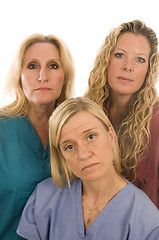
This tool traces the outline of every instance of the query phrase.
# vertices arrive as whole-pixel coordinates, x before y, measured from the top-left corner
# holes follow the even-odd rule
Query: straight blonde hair
[[[40,34],[33,34],[25,39],[22,43],[17,52],[10,69],[8,73],[8,75],[6,85],[5,92],[8,93],[15,98],[15,101],[8,105],[0,109],[0,115],[3,116],[17,116],[21,115],[25,116],[28,112],[29,102],[26,97],[23,91],[21,84],[21,72],[23,64],[24,57],[26,52],[29,47],[36,43],[49,43],[54,45],[57,49],[59,53],[61,60],[62,65],[64,69],[65,77],[65,84],[63,87],[61,94],[57,100],[56,101],[56,106],[68,98],[73,96],[74,78],[74,65],[72,57],[70,52],[68,48],[64,42],[61,39],[54,35],[47,35],[47,36]]]
[[[77,178],[70,170],[62,154],[59,146],[61,131],[62,128],[69,119],[76,114],[81,111],[86,111],[90,113],[100,120],[104,126],[105,126],[107,131],[109,131],[109,126],[113,128],[110,122],[102,109],[99,105],[92,101],[86,98],[79,97],[77,98],[72,98],[65,101],[57,107],[50,118],[49,123],[49,131],[50,153],[50,157],[52,174],[54,181],[58,186],[62,186],[67,182],[70,187],[70,182],[75,179],[77,179]],[[115,168],[117,173],[120,174],[121,170],[118,145],[116,135],[115,136],[114,154],[114,158]],[[114,133],[115,135],[115,130]]]

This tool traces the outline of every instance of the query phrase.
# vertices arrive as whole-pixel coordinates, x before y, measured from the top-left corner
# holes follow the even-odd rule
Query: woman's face
[[[28,48],[25,54],[21,74],[21,80],[22,88],[27,99],[31,102],[37,105],[40,104],[54,104],[59,97],[61,93],[64,83],[64,69],[63,69],[59,53],[57,49],[53,44],[49,43],[35,43]]]
[[[100,120],[90,113],[85,111],[81,111],[73,116],[66,122],[61,131],[60,142],[60,148],[63,155],[69,167],[73,173],[84,181],[88,181],[95,180],[103,178],[104,180],[112,176],[115,171],[113,165],[113,157],[114,137],[114,133],[111,127],[108,131],[104,125]]]
[[[148,41],[144,36],[140,35],[136,35],[133,33],[123,33],[119,38],[116,46],[110,57],[110,61],[108,69],[108,83],[110,87],[112,92],[121,95],[126,95],[130,97],[132,96],[132,94],[139,90],[143,84],[148,70],[149,64],[150,49],[150,45]]]

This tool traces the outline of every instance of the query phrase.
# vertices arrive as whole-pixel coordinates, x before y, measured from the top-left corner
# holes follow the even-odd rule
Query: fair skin
[[[149,63],[150,49],[150,45],[146,37],[142,36],[141,34],[137,35],[133,33],[124,33],[118,38],[117,44],[110,57],[110,62],[108,68],[108,81],[110,88],[110,119],[115,127],[120,121],[127,108],[127,105],[131,98],[134,93],[140,89],[144,82],[148,69]]]
[[[85,111],[81,111],[70,118],[65,124],[62,128],[61,132],[60,143],[60,148],[63,155],[69,167],[74,174],[82,180],[83,184],[83,198],[91,208],[109,199],[116,193],[120,191],[126,184],[126,183],[117,173],[114,168],[113,163],[114,132],[111,126],[108,131],[100,120],[90,113]],[[85,221],[85,227],[88,228],[91,223],[87,225],[87,220],[89,212],[87,208],[83,204],[83,209]],[[102,205],[93,213],[92,220],[94,220],[102,210],[104,206]]]
[[[30,101],[30,106],[28,114],[28,117],[33,125],[36,131],[40,138],[45,150],[48,140],[48,120],[51,115],[53,111],[56,99],[60,96],[64,83],[64,69],[63,69],[59,53],[57,49],[53,44],[47,43],[35,43],[28,48],[25,54],[21,74],[21,80],[22,88],[26,97]]]

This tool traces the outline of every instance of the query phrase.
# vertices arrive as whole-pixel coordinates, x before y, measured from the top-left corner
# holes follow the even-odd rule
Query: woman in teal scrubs
[[[0,236],[0,240],[13,240],[22,239],[16,233],[16,231],[23,208],[28,198],[34,189],[37,183],[46,178],[51,176],[50,167],[50,152],[48,140],[48,120],[56,106],[71,96],[74,76],[74,69],[71,55],[65,43],[60,39],[53,35],[45,36],[39,34],[35,34],[25,39],[21,45],[9,73],[7,90],[13,93],[15,97],[14,102],[4,107],[0,111],[0,174],[1,178],[0,185]]]

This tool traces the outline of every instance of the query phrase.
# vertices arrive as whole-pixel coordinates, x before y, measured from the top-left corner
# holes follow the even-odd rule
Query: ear
[[[113,128],[111,127],[109,127],[109,129],[108,133],[110,142],[112,145],[112,147],[114,147],[115,137],[115,133]]]

